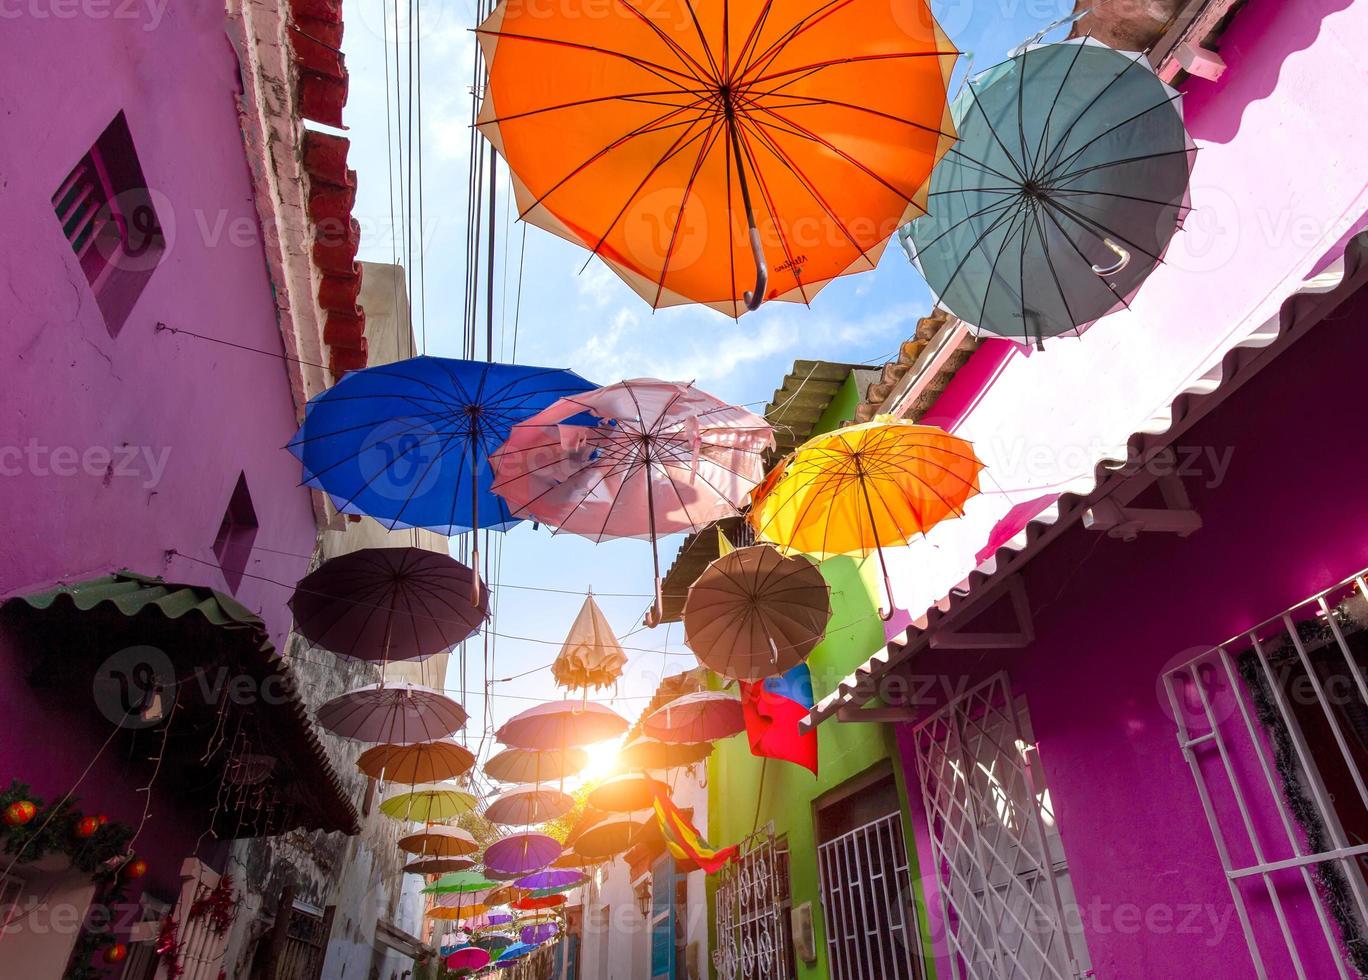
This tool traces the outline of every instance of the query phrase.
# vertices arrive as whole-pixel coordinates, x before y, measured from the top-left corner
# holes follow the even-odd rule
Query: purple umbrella
[[[523,927],[520,931],[520,938],[523,943],[531,945],[537,945],[555,937],[559,931],[558,924],[549,922]]]
[[[489,877],[511,874],[521,876],[543,869],[562,853],[562,846],[553,838],[544,834],[530,833],[518,833],[503,838],[488,846],[484,855],[484,865]]]
[[[437,691],[417,685],[395,684],[390,686],[370,685],[347,692],[326,702],[317,710],[317,720],[322,727],[342,737],[364,742],[405,745],[442,738],[452,734],[464,726],[469,716],[458,703]]]
[[[414,659],[447,650],[476,632],[489,616],[487,594],[475,605],[471,600],[477,575],[469,568],[446,555],[417,548],[368,548],[330,559],[300,581],[290,601],[298,632],[316,646],[358,660],[384,662]]]
[[[514,885],[519,888],[531,890],[550,889],[562,889],[576,886],[588,879],[583,873],[569,869],[550,869],[522,877],[514,881]]]

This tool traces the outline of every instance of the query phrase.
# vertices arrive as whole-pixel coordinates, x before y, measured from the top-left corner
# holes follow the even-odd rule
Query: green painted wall
[[[911,827],[906,809],[906,790],[891,727],[879,724],[844,724],[833,721],[818,727],[820,777],[791,763],[753,758],[744,735],[721,743],[709,761],[709,842],[717,847],[735,843],[772,820],[777,834],[787,835],[790,852],[791,897],[794,908],[807,901],[812,903],[817,955],[814,965],[797,962],[799,980],[828,978],[825,932],[821,908],[815,835],[815,801],[824,794],[889,759],[903,802],[904,831]],[[818,700],[885,643],[883,624],[878,616],[877,561],[841,557],[821,562],[821,570],[830,586],[833,613],[825,640],[814,649],[808,661]],[[828,432],[852,417],[861,396],[853,377],[848,379],[813,431]],[[914,865],[912,875],[916,879],[915,850],[909,833],[906,843]],[[715,922],[710,884],[710,922]],[[717,948],[714,933],[711,948]]]

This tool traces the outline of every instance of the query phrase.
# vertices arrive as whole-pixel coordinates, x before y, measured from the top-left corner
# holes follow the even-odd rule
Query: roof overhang
[[[1059,495],[1007,542],[983,559],[970,575],[821,699],[799,724],[805,733],[833,716],[845,721],[903,721],[904,708],[862,708],[878,696],[881,681],[898,667],[972,621],[1006,596],[1024,567],[1107,497],[1136,480],[1153,479],[1153,461],[1177,440],[1368,281],[1368,232],[1351,237],[1341,260],[1308,281],[1282,304],[1279,313],[1231,346],[1212,370],[1175,397],[1168,409],[1130,437],[1126,444],[1096,457],[1091,489]]]

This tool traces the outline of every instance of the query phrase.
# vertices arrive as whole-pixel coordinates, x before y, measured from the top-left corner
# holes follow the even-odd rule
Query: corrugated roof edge
[[[938,627],[982,602],[1037,553],[1075,523],[1083,513],[1214,408],[1220,400],[1261,369],[1363,285],[1368,284],[1368,235],[1365,231],[1347,241],[1342,260],[1308,281],[1282,304],[1278,314],[1232,345],[1212,369],[1175,397],[1150,423],[1133,433],[1125,444],[1098,455],[1091,478],[1080,482],[1076,489],[1063,493],[1020,532],[985,559],[963,580],[902,633],[885,645],[820,701],[800,724],[800,731],[809,731],[845,707],[859,707],[876,696],[876,681],[928,644]]]

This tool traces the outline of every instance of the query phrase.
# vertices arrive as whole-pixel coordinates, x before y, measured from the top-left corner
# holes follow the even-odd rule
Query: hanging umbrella
[[[515,871],[499,871],[486,867],[485,873],[487,877],[499,882],[508,883],[521,876],[525,872]]]
[[[565,399],[513,428],[508,441],[489,459],[496,475],[493,487],[518,515],[532,517],[557,529],[599,540],[632,536],[651,540],[655,572],[656,618],[661,607],[658,538],[664,534],[698,530],[720,518],[735,514],[764,474],[762,453],[774,446],[772,430],[762,418],[683,383],[638,378]]]
[[[484,861],[486,872],[509,874],[519,877],[544,868],[562,854],[561,844],[548,835],[536,833],[516,833],[503,838],[489,845],[485,850]]]
[[[628,658],[602,611],[590,593],[585,600],[551,669],[558,686],[569,689],[609,687],[617,681]]]
[[[590,0],[570,0],[550,10],[500,3],[477,32],[490,70],[478,127],[508,161],[521,217],[595,252],[653,307],[698,301],[734,317],[768,298],[808,302],[831,278],[873,267],[896,226],[924,211],[929,173],[954,138],[945,91],[956,53],[923,0],[848,0],[835,4],[678,5],[596,5]]]
[[[487,911],[487,907],[481,904],[472,904],[462,907],[438,905],[428,909],[426,915],[430,918],[447,921],[462,921],[482,914]]]
[[[446,960],[446,967],[451,970],[465,970],[472,971],[481,969],[490,963],[491,957],[489,952],[476,946],[467,946],[452,953]]]
[[[542,751],[508,747],[487,760],[483,767],[486,775],[501,782],[530,783],[562,779],[579,773],[588,763],[588,754],[580,748],[556,749]]]
[[[476,796],[451,786],[428,786],[413,791],[392,795],[380,803],[381,812],[397,820],[429,823],[447,820],[475,809],[477,802]]]
[[[521,911],[545,911],[559,908],[566,904],[567,898],[563,895],[550,895],[542,897],[523,897],[511,903],[512,908]]]
[[[727,678],[750,681],[779,674],[804,661],[824,635],[831,613],[829,587],[814,563],[802,556],[786,557],[765,544],[736,550],[713,561],[690,588],[683,612],[686,643],[704,665]]]
[[[402,870],[406,873],[425,875],[438,875],[447,873],[464,871],[474,867],[476,862],[468,858],[458,857],[447,857],[445,858],[424,858],[406,864]]]
[[[451,892],[438,894],[433,901],[434,907],[448,908],[462,910],[473,909],[477,911],[469,913],[469,917],[485,913],[492,905],[487,900],[490,890],[467,892]]]
[[[374,779],[403,784],[435,783],[459,777],[469,771],[475,763],[475,755],[460,744],[448,739],[406,745],[380,744],[364,752],[357,760],[357,766],[360,771]]]
[[[598,863],[596,859],[587,858],[570,849],[550,863],[549,868],[554,869],[569,869],[573,870],[589,868]]]
[[[516,888],[511,885],[504,884],[489,893],[485,902],[491,906],[507,906],[514,900],[526,893],[521,889]]]
[[[463,924],[466,929],[473,933],[479,932],[512,922],[513,916],[509,914],[492,911],[466,920]]]
[[[494,888],[495,884],[476,872],[470,871],[465,871],[444,875],[436,882],[421,890],[425,894],[448,894],[455,893],[462,894],[489,890]]]
[[[439,692],[418,685],[396,684],[391,686],[369,685],[349,691],[326,702],[317,711],[317,720],[322,727],[344,738],[365,742],[407,745],[443,738],[465,726],[468,715],[459,704]]]
[[[610,708],[596,703],[577,700],[565,700],[538,704],[525,710],[506,721],[496,732],[496,738],[505,745],[534,750],[559,750],[595,743],[619,736],[629,727],[629,723]]]
[[[589,792],[586,802],[590,807],[607,812],[628,812],[650,809],[658,793],[668,794],[669,788],[665,783],[641,774],[624,774],[607,779]]]
[[[712,753],[712,744],[708,742],[694,743],[668,743],[644,736],[638,736],[619,750],[618,763],[627,769],[640,771],[649,770],[664,770],[695,765],[706,760]]]
[[[538,945],[556,937],[559,933],[559,923],[544,923],[524,926],[520,931],[521,942],[533,945]]]
[[[505,962],[518,959],[534,951],[536,947],[525,943],[517,942],[504,948],[498,955],[496,962]]]
[[[447,555],[412,547],[364,549],[329,559],[299,582],[289,603],[299,633],[315,646],[356,659],[386,663],[419,658],[450,649],[474,634],[489,617],[487,597],[472,603],[472,593],[480,593],[476,572]]]
[[[542,823],[562,816],[574,807],[575,801],[571,796],[554,788],[530,785],[516,787],[501,794],[491,801],[484,812],[485,818],[493,823],[508,825],[528,825]]]
[[[308,402],[304,424],[288,446],[303,464],[305,484],[325,491],[340,512],[372,516],[389,529],[420,527],[448,536],[475,529],[503,530],[520,522],[489,489],[488,455],[507,438],[509,426],[540,411],[561,397],[590,389],[594,386],[568,371],[527,366],[421,356],[352,372]]]
[[[488,933],[478,937],[474,941],[474,945],[495,954],[510,945],[514,942],[514,938],[506,934],[494,933]],[[511,915],[508,920],[511,921]]]
[[[1144,54],[1118,51],[1087,38],[1030,47],[967,83],[954,108],[961,139],[932,179],[930,214],[913,221],[903,238],[940,304],[967,322],[995,335],[1036,342],[1081,328],[1127,304],[1158,263],[1186,213],[1194,148],[1183,123],[1178,93],[1158,78]]]
[[[588,860],[607,860],[629,850],[636,834],[644,824],[644,820],[624,814],[611,814],[590,825],[576,836],[573,845],[575,852]]]
[[[471,834],[457,827],[436,825],[427,827],[423,830],[399,839],[396,846],[409,853],[434,858],[464,857],[478,852],[479,846]]]
[[[799,553],[820,559],[836,555],[878,553],[886,590],[891,597],[891,584],[882,548],[903,545],[947,518],[962,516],[965,502],[979,492],[978,477],[984,466],[969,443],[933,426],[919,425],[882,415],[871,422],[844,427],[808,440],[793,453],[769,491],[756,500],[750,515],[758,534],[786,554]],[[887,620],[894,614],[891,607],[880,614]]]
[[[646,735],[664,742],[685,743],[710,742],[735,735],[744,730],[745,726],[741,702],[735,694],[719,691],[700,691],[676,698],[654,712],[644,720],[642,727]]]
[[[588,878],[581,872],[570,869],[559,869],[537,872],[517,879],[514,883],[517,887],[532,891],[548,889],[559,889],[576,887],[583,884]]]

